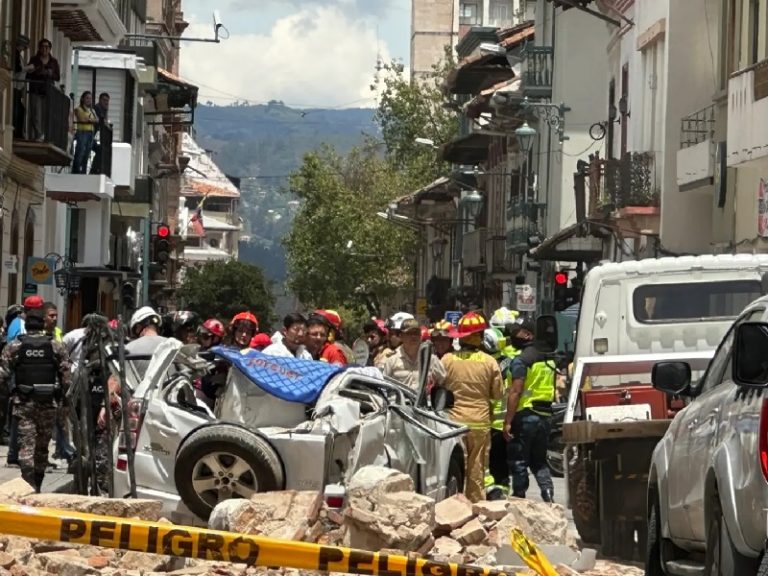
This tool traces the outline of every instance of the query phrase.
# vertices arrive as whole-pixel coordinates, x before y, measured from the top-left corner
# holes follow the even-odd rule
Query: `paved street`
[[[48,469],[45,476],[42,489],[43,492],[64,492],[70,489],[72,481],[72,475],[67,474],[67,465],[65,461],[56,461],[49,459],[57,464],[57,468],[53,469]],[[8,446],[0,446],[0,483],[15,479],[20,477],[20,471],[18,466],[7,466],[6,462]],[[53,455],[54,444],[50,443],[50,454]]]

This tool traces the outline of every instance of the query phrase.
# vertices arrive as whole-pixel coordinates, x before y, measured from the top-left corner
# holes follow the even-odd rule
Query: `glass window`
[[[634,316],[637,321],[649,324],[656,324],[699,321],[705,319],[723,319],[736,318],[744,308],[754,300],[761,296],[761,283],[757,280],[736,280],[713,282],[697,282],[674,284],[657,284],[640,286],[634,290],[632,299]]]
[[[475,3],[460,3],[460,24],[471,25],[479,24],[479,6]]]

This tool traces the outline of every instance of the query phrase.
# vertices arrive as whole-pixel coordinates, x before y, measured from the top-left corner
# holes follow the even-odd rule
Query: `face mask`
[[[528,339],[517,337],[508,337],[509,343],[515,348],[519,350],[529,345],[533,341]]]

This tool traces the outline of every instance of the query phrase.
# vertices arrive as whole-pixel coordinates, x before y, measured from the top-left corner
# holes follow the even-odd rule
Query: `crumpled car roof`
[[[249,380],[264,391],[286,401],[310,404],[315,402],[323,389],[331,378],[347,368],[343,366],[289,357],[281,357],[264,354],[252,349],[245,351],[228,347],[218,346],[209,350],[216,356],[228,361]]]

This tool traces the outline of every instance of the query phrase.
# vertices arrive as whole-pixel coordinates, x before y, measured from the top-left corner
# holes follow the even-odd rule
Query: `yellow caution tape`
[[[490,568],[452,563],[331,546],[291,541],[191,527],[44,508],[38,508],[16,505],[0,505],[0,533],[38,539],[66,542],[180,557],[274,567],[340,572],[370,576],[515,576],[511,573]]]
[[[511,535],[511,546],[524,562],[540,576],[558,576],[558,573],[545,556],[534,543],[529,540],[519,529],[513,527]]]

